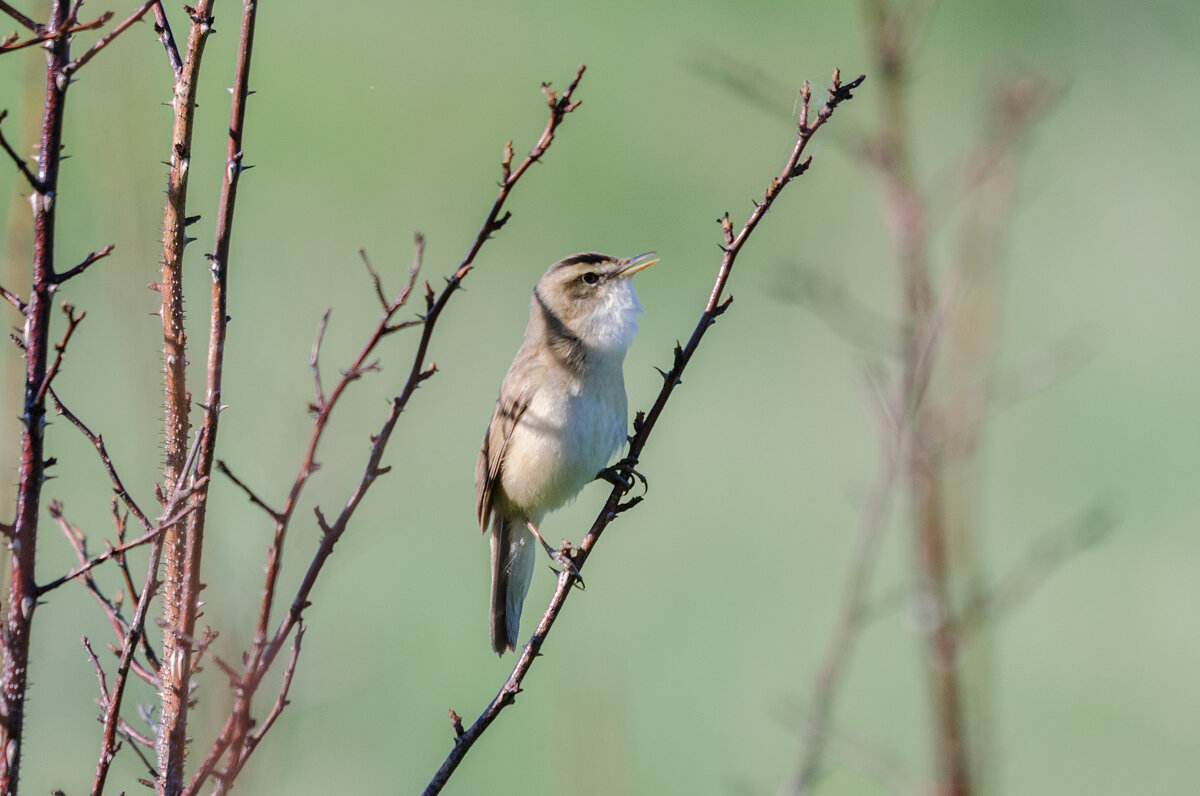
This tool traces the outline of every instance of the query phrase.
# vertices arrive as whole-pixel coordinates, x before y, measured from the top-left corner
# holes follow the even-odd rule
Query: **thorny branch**
[[[309,406],[316,419],[297,475],[282,508],[275,515],[275,538],[268,555],[267,574],[254,639],[236,695],[235,705],[218,736],[189,782],[185,794],[196,794],[211,776],[217,779],[218,792],[224,792],[236,778],[268,728],[287,704],[286,696],[299,652],[300,621],[322,568],[375,479],[389,470],[380,463],[396,424],[416,389],[436,372],[436,366],[425,362],[438,318],[471,269],[484,243],[504,226],[511,214],[503,209],[517,183],[530,167],[544,156],[565,116],[580,104],[572,98],[585,69],[582,64],[561,97],[546,84],[542,85],[550,116],[536,144],[516,167],[512,168],[512,144],[507,143],[502,161],[502,178],[498,195],[466,255],[438,294],[425,284],[425,310],[418,320],[422,330],[406,382],[394,400],[379,433],[374,434],[364,473],[336,518],[330,521],[317,509],[317,522],[322,531],[321,542],[286,613],[271,632],[270,622],[286,534],[305,484],[317,468],[316,452],[333,409],[350,383],[372,368],[369,358],[383,337],[413,324],[393,324],[392,319],[406,302],[414,286],[423,253],[423,238],[416,236],[416,258],[407,282],[394,299],[388,301],[377,281],[376,273],[364,256],[371,282],[381,303],[381,317],[356,358],[326,395],[317,363],[328,315],[321,320],[310,361],[314,382],[315,401]],[[263,680],[294,630],[297,634],[279,694],[262,725],[252,732],[251,704]],[[263,509],[269,505],[248,488],[243,489]]]
[[[205,485],[195,496],[196,507],[183,524],[173,527],[167,571],[168,593],[164,595],[164,668],[162,672],[162,726],[158,747],[159,791],[166,796],[177,796],[184,788],[192,649],[190,643],[200,611],[199,598],[208,491]],[[222,400],[225,344],[228,322],[228,278],[235,209],[240,176],[248,167],[243,164],[243,136],[258,3],[243,2],[226,144],[226,153],[212,249],[207,256],[211,280],[211,291],[203,415],[194,479],[208,479],[213,466]],[[202,41],[212,31],[212,2],[202,2],[189,14],[193,21],[189,38],[188,66],[198,59]],[[181,426],[187,428],[186,384],[178,380],[183,373],[175,372],[171,379],[172,391],[186,391],[172,411],[177,413],[168,431],[175,445]],[[168,205],[167,216],[178,224],[177,212],[183,209],[183,197],[177,196]],[[171,252],[180,257],[187,238],[178,227],[170,243],[179,247]],[[194,105],[196,72],[188,74],[188,102]],[[175,152],[184,158],[173,162],[172,180],[175,184],[175,164],[186,170],[190,152]],[[180,120],[177,116],[176,135],[189,144],[191,118],[182,120],[188,134],[180,136]],[[169,296],[170,312],[180,313],[182,293]],[[176,337],[168,345],[184,339],[181,325],[168,331]],[[173,289],[181,290],[177,273],[172,274]],[[186,69],[176,80],[177,94],[184,80]],[[189,222],[184,214],[183,227]]]
[[[55,288],[56,203],[68,81],[63,71],[70,59],[70,33],[76,17],[61,0],[51,0],[46,25],[36,25],[6,4],[3,9],[45,41],[46,63],[41,135],[30,203],[33,214],[33,240],[29,295],[23,309],[24,323],[19,342],[25,359],[15,520],[9,532],[9,569],[5,631],[0,637],[0,749],[0,795],[13,796],[17,793],[22,752],[25,707],[33,617],[37,606],[35,571],[42,489],[46,477],[45,436],[52,294]],[[5,148],[27,180],[35,172],[5,143]]]
[[[171,104],[173,119],[163,224],[161,281],[153,287],[160,293],[163,342],[164,403],[163,408],[163,489],[181,482],[186,472],[184,464],[190,432],[191,397],[187,383],[187,340],[184,316],[183,269],[185,246],[194,240],[186,230],[198,217],[188,215],[187,206],[199,74],[207,40],[212,31],[212,0],[202,0],[186,10],[190,21],[182,59],[175,48],[162,6],[154,6],[156,28],[167,51],[173,79]],[[186,678],[188,668],[180,658],[188,653],[178,645],[177,637],[169,631],[163,634],[163,665],[160,670],[162,711],[156,785],[160,793],[177,792],[182,778],[185,741],[187,700],[175,675]],[[168,628],[191,631],[185,624],[187,548],[187,524],[182,522],[168,528],[163,541],[163,588],[162,617]],[[160,496],[160,503],[170,499],[169,493]]]
[[[698,322],[686,346],[675,346],[672,368],[664,374],[664,384],[649,411],[637,415],[626,462],[636,463],[656,422],[707,330],[730,305],[733,297],[724,295],[725,287],[735,261],[749,238],[785,186],[806,171],[812,159],[804,155],[808,142],[830,117],[841,102],[852,98],[852,93],[866,78],[861,76],[846,84],[841,83],[839,70],[834,70],[827,100],[811,123],[809,119],[811,92],[806,80],[801,93],[801,106],[796,143],[780,175],[772,180],[752,213],[736,235],[727,212],[719,221],[724,238],[723,255],[711,293]],[[550,604],[500,692],[471,726],[457,735],[453,748],[425,790],[425,796],[439,793],[472,746],[505,707],[513,703],[523,680],[540,652],[541,647],[573,588],[580,580],[580,571],[605,528],[619,514],[639,502],[639,497],[622,503],[627,486],[616,484],[602,510],[573,556],[573,567],[563,568]]]

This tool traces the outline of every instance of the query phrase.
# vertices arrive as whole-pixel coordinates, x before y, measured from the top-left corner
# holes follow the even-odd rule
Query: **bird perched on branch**
[[[623,377],[623,361],[642,311],[630,277],[658,261],[649,253],[626,259],[595,253],[580,253],[551,265],[534,288],[525,340],[503,380],[498,399],[481,448],[475,475],[477,520],[485,532],[491,522],[491,642],[497,654],[516,648],[522,606],[532,578],[535,537],[556,562],[571,568],[570,559],[544,542],[537,528],[546,514],[573,499],[586,483],[598,477],[627,438],[627,401]]]

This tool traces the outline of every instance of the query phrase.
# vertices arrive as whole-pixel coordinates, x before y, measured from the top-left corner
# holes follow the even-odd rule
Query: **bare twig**
[[[16,152],[3,135],[2,127],[0,127],[0,145],[9,156],[30,185],[37,191],[41,191],[42,183],[29,167],[27,161]],[[0,123],[7,117],[8,110],[3,108],[0,112]]]
[[[314,385],[315,402],[309,406],[311,412],[319,413],[326,402],[326,397],[324,391],[320,374],[319,361],[320,351],[331,313],[331,309],[327,307],[323,313],[310,354],[309,363],[312,374]]]
[[[105,675],[98,659],[90,644],[89,640],[86,636],[82,636],[81,641],[87,655],[92,664],[98,679],[100,693],[101,705],[103,708],[107,705],[109,698],[109,694]]]
[[[55,275],[54,280],[56,284],[60,284],[76,276],[81,273],[97,261],[109,255],[114,250],[115,246],[111,244],[98,251],[90,253],[82,262],[65,272]]]
[[[291,651],[287,666],[285,668],[276,700],[260,724],[250,735],[247,742],[246,750],[243,754],[239,770],[254,749],[273,725],[286,706],[290,704],[288,697],[298,661],[302,639],[305,632],[305,625],[300,621],[293,639]]]
[[[121,598],[111,599],[105,595],[89,572],[82,572],[84,585],[97,601],[108,617],[115,635],[119,639],[123,639],[128,628],[128,623],[121,613]],[[86,539],[82,533],[68,522],[64,516],[62,504],[52,499],[47,506],[50,517],[56,521],[81,563],[88,561],[89,557],[87,550]]]
[[[166,52],[169,64],[175,77],[179,77],[183,70],[183,64],[174,39],[173,34],[163,8],[161,0],[155,0],[151,7],[155,19],[154,28]]]
[[[7,301],[23,315],[26,313],[27,306],[23,300],[17,295],[0,285],[0,297]]]
[[[248,486],[231,472],[223,460],[217,460],[216,465],[217,469],[228,478],[246,494],[251,502],[259,507],[267,513],[274,521],[278,521],[281,517],[280,513],[273,509]]]
[[[118,736],[131,742],[129,747],[137,755],[150,777],[157,778],[157,772],[147,754],[142,747],[152,748],[154,743],[153,739],[134,731],[123,719],[117,730]]]
[[[67,319],[67,327],[59,343],[55,345],[55,358],[48,368],[42,383],[37,393],[36,400],[43,401],[47,390],[60,369],[67,345],[76,328],[86,315],[86,312],[80,312],[77,316],[73,305],[63,302],[60,307]]]
[[[108,34],[101,36],[91,48],[68,64],[64,69],[64,73],[68,77],[77,71],[123,32],[142,18],[145,14],[158,0],[147,0],[143,5],[111,30]]]
[[[113,13],[107,12],[99,17],[87,23],[79,24],[72,23],[61,28],[45,26],[38,26],[40,29],[34,37],[19,42],[14,36],[6,37],[0,44],[0,54],[14,51],[33,46],[41,45],[49,41],[61,40],[73,33],[95,29],[101,27],[111,19]]]
[[[32,32],[37,33],[41,33],[44,27],[27,17],[4,0],[0,0],[0,11],[2,11],[11,17]]]
[[[185,505],[188,498],[202,487],[204,481],[198,481],[180,492],[177,499],[172,502],[175,509],[165,520],[140,536],[130,541],[114,546],[108,546],[104,552],[86,561],[59,578],[38,587],[38,595],[40,596],[90,571],[103,562],[120,556],[127,551],[148,543],[162,534],[166,526],[184,519],[192,510],[191,505]]]
[[[637,461],[659,416],[706,332],[730,305],[732,298],[723,295],[731,270],[742,248],[784,187],[808,168],[811,159],[804,155],[808,141],[831,116],[838,104],[848,99],[866,77],[860,77],[846,84],[840,83],[840,73],[835,69],[829,90],[829,97],[813,122],[808,121],[810,94],[807,82],[802,91],[802,103],[796,143],[780,175],[770,182],[764,196],[736,235],[727,213],[719,220],[725,243],[724,252],[711,293],[687,345],[675,347],[672,367],[664,375],[664,384],[649,411],[635,420],[627,461]],[[627,488],[619,484],[614,486],[602,510],[573,556],[573,566],[560,571],[556,590],[547,609],[509,677],[497,695],[473,724],[456,738],[454,747],[425,790],[426,796],[439,793],[474,743],[504,709],[513,702],[524,678],[539,654],[543,643],[579,578],[579,573],[604,530],[613,519],[638,501],[621,502]]]
[[[153,528],[152,524],[128,492],[119,476],[104,444],[102,436],[94,432],[64,405],[52,387],[49,387],[48,393],[58,413],[68,419],[86,437],[96,450],[107,473],[112,483],[114,491],[147,533]]]

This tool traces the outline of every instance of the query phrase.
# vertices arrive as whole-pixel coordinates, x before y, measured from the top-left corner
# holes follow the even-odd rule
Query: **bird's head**
[[[552,265],[538,283],[534,291],[534,310],[540,309],[549,316],[545,319],[552,326],[557,322],[568,333],[590,348],[601,350],[625,350],[632,341],[642,309],[632,285],[632,275],[658,262],[652,252],[629,258],[621,258],[590,252],[570,256]]]

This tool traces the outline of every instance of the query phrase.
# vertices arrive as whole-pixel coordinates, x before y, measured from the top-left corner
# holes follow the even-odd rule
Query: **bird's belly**
[[[502,484],[508,500],[529,515],[539,515],[560,507],[571,499],[606,466],[626,437],[626,405],[623,384],[618,391],[589,391],[586,396],[566,392],[536,395],[523,414],[507,446],[502,471]]]

